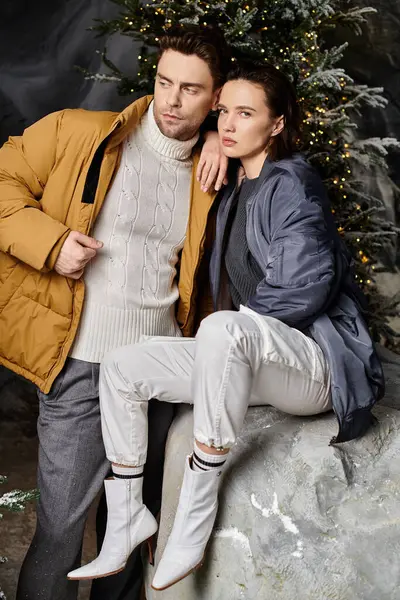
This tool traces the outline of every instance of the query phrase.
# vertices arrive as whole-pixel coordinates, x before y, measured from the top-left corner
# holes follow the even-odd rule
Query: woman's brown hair
[[[284,122],[284,127],[281,133],[275,136],[271,137],[268,152],[269,157],[273,160],[279,160],[290,156],[295,152],[300,133],[300,112],[295,89],[286,75],[269,63],[262,64],[247,62],[241,62],[227,75],[227,81],[240,80],[251,82],[263,89],[267,106],[271,112],[272,117],[278,117],[283,116]]]

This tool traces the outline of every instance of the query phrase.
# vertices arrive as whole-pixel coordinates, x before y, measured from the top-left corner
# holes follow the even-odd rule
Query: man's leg
[[[160,510],[161,502],[165,444],[174,413],[174,405],[151,400],[148,407],[149,436],[147,460],[144,472],[143,501],[155,517]],[[139,600],[143,579],[143,570],[139,546],[131,555],[126,567],[122,572],[115,575],[93,581],[90,600]],[[99,506],[97,517],[98,551],[100,552],[105,532],[107,517],[107,510],[105,498],[103,493]]]
[[[137,451],[143,456],[144,474],[143,501],[155,516],[160,510],[165,443],[173,415],[174,407],[167,402],[190,401],[190,376],[193,359],[194,342],[177,338],[157,337],[143,344],[121,347],[108,354],[103,362],[100,386],[103,428],[103,436],[108,447],[121,456],[128,452],[124,458],[130,458],[137,464],[136,459],[132,458],[132,451],[138,459]],[[91,600],[139,600],[142,581],[142,566],[139,546],[132,553],[124,571],[115,575],[94,580],[92,584]],[[99,553],[102,546],[107,518],[105,498],[103,497],[98,511]],[[140,449],[131,447],[131,439],[142,440],[139,444]],[[143,399],[139,390],[144,384]],[[152,385],[152,377],[156,377],[156,385]],[[140,433],[134,434],[135,428],[139,428]],[[157,397],[166,402],[156,402]],[[145,402],[145,409],[138,407]],[[138,393],[131,392],[138,387]],[[176,377],[171,377],[176,370]]]
[[[39,449],[38,482],[40,497],[37,508],[37,525],[36,532],[21,569],[16,600],[77,600],[78,582],[67,580],[67,572],[79,566],[84,528],[89,507],[97,494],[109,469],[102,440],[98,396],[99,365],[69,358],[63,370],[55,382],[52,391],[47,396],[39,392],[40,410],[38,422]]]

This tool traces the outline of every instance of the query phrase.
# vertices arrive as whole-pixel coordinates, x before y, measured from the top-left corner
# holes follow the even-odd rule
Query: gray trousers
[[[38,423],[39,448],[38,469],[38,483],[40,498],[37,507],[37,528],[21,569],[18,585],[16,600],[77,600],[78,582],[67,580],[67,572],[80,566],[83,534],[89,508],[101,488],[110,468],[109,462],[106,458],[101,431],[98,390],[99,376],[99,364],[89,363],[70,358],[55,382],[49,395],[39,392],[40,409]],[[173,407],[167,404],[154,401],[151,411],[151,440],[144,482],[144,500],[155,515],[160,509],[164,451],[165,441],[173,415]],[[142,580],[142,566],[139,548],[132,554],[127,567],[122,573],[106,578],[95,580],[92,586],[90,600],[139,600]],[[101,548],[106,522],[106,506],[103,498],[100,504],[97,519],[98,541]]]

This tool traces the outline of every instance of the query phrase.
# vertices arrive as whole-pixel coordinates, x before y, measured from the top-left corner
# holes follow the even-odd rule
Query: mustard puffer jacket
[[[48,393],[56,377],[63,367],[77,331],[85,295],[84,277],[77,281],[61,276],[54,271],[54,266],[65,239],[72,230],[90,235],[120,160],[123,140],[136,127],[152,100],[152,96],[146,96],[133,103],[121,113],[89,111],[79,109],[65,110],[48,115],[25,130],[22,136],[10,138],[0,150],[0,363],[35,383],[44,393]],[[184,335],[192,335],[196,317],[197,279],[204,253],[207,223],[215,195],[202,192],[195,176],[199,155],[196,151],[193,160],[190,211],[186,239],[182,252],[179,270],[179,299],[177,309],[177,317]]]

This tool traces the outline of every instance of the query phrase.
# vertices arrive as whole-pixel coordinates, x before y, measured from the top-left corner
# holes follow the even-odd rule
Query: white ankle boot
[[[169,538],[152,583],[153,590],[163,590],[178,582],[202,565],[206,547],[212,531],[218,508],[218,490],[221,472],[220,470],[216,470],[201,472],[196,472],[191,469],[191,457],[187,456],[184,475],[178,506],[172,531]]]
[[[144,541],[149,539],[157,530],[158,526],[154,517],[143,503],[142,496],[143,477],[135,479],[106,479],[105,485],[108,513],[106,532],[101,551],[98,557],[90,563],[68,573],[68,580],[92,579],[109,576],[123,570],[132,551]]]

